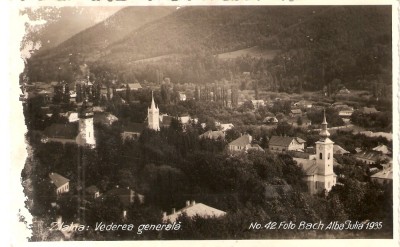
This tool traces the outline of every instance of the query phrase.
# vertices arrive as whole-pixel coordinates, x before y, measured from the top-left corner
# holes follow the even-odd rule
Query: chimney
[[[190,206],[190,201],[188,199],[186,202],[186,206]]]
[[[196,204],[195,200],[194,199],[191,203],[192,206]]]
[[[172,208],[172,214],[175,214],[176,211],[175,208]]]

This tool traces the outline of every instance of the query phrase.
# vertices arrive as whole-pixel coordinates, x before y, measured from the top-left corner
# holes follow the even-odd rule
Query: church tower
[[[160,130],[159,123],[159,111],[158,107],[156,107],[154,100],[153,91],[152,93],[152,100],[150,108],[148,108],[148,117],[147,115],[148,121],[148,128],[158,131]]]
[[[82,105],[80,110],[79,111],[78,115],[79,119],[79,137],[78,144],[84,146],[88,146],[92,148],[94,148],[96,144],[94,133],[93,118],[94,113],[93,112],[93,108],[89,106],[87,100],[85,100]]]
[[[333,146],[334,142],[329,139],[330,134],[327,128],[328,124],[326,120],[325,111],[324,112],[324,118],[322,124],[322,128],[319,134],[320,136],[320,140],[316,142],[316,162],[318,169],[318,190],[322,190],[324,189],[328,191],[336,184],[336,176],[333,171]]]

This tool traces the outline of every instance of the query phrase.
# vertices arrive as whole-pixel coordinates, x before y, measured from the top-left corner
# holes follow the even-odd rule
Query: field
[[[234,58],[248,55],[252,57],[260,58],[261,57],[268,60],[272,60],[280,50],[274,50],[262,49],[257,46],[231,52],[224,53],[218,54],[218,58],[223,59],[234,59]]]

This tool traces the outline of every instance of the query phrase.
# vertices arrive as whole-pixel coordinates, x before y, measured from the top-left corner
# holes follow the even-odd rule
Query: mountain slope
[[[96,60],[101,54],[101,50],[124,37],[132,31],[143,25],[163,17],[173,12],[176,9],[172,7],[144,7],[127,7],[122,9],[105,20],[75,35],[58,46],[54,49],[40,55],[37,59],[67,58],[69,54],[74,54],[78,53],[87,60]]]

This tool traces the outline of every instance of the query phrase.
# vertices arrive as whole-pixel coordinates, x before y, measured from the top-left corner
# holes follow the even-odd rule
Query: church
[[[148,128],[154,130],[159,131],[160,129],[159,125],[160,121],[159,114],[159,109],[155,104],[153,92],[152,93],[152,99],[150,108],[148,108],[148,113],[147,117],[148,121]]]
[[[301,166],[305,173],[304,179],[307,183],[308,189],[311,194],[315,194],[320,192],[324,190],[329,192],[336,183],[336,175],[333,171],[333,146],[334,142],[329,139],[330,134],[327,128],[328,124],[326,120],[325,111],[324,114],[324,118],[322,124],[322,128],[319,134],[320,138],[316,143],[316,155],[311,155],[307,158],[292,158]]]

